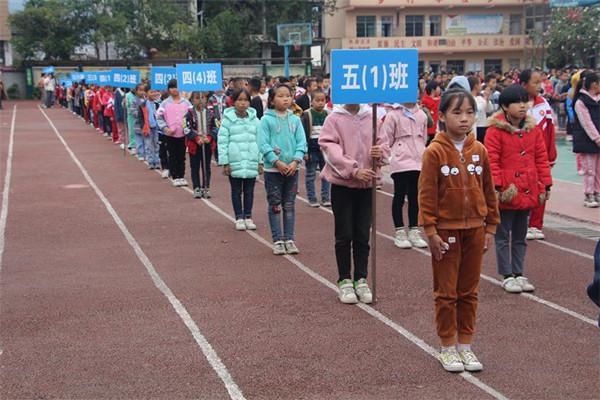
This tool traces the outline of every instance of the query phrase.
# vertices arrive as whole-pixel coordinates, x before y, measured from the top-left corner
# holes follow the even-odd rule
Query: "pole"
[[[376,214],[376,200],[377,192],[376,188],[377,184],[377,179],[375,176],[372,181],[372,213],[371,220],[372,218],[371,233],[371,274],[372,286],[373,302],[377,303],[376,268],[377,263],[376,252],[377,248],[376,243],[377,233]],[[377,145],[377,104],[373,102],[372,109],[372,146]],[[377,164],[377,160],[373,159],[372,164],[373,171],[377,171],[378,166]]]
[[[290,68],[289,59],[290,47],[289,45],[285,45],[284,48],[284,75],[285,77],[289,77],[290,75]]]

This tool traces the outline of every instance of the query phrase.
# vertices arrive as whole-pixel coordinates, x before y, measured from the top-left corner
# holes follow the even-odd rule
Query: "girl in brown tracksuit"
[[[419,182],[419,219],[428,238],[432,256],[436,324],[442,347],[440,361],[445,370],[453,372],[478,371],[483,368],[470,347],[475,328],[479,281],[483,255],[495,233],[499,218],[497,200],[486,150],[471,131],[475,120],[476,103],[471,94],[461,89],[450,89],[443,95],[439,110],[439,117],[445,128],[433,140],[425,152]]]

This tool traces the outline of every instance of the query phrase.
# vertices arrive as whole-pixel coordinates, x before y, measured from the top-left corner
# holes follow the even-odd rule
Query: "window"
[[[446,67],[447,72],[455,72],[455,73],[460,75],[464,74],[465,62],[465,60],[447,60]]]
[[[537,5],[535,6],[529,6],[526,8],[525,23],[525,27],[527,35],[533,31],[541,32],[545,31],[548,27],[550,13],[548,11],[548,5]]]
[[[357,37],[376,37],[375,31],[376,23],[376,16],[357,16]]]
[[[393,36],[393,16],[382,16],[381,19],[381,36],[384,37],[389,37]]]
[[[521,67],[521,63],[520,59],[509,59],[509,69],[520,69]]]
[[[419,36],[423,36],[424,16],[420,15],[406,15],[406,36],[410,37]]]
[[[523,33],[522,30],[522,15],[520,14],[511,14],[509,18],[509,34],[512,35],[520,35]]]
[[[499,73],[503,71],[502,66],[502,60],[500,59],[485,59],[484,62],[484,73],[494,72],[498,72]]]
[[[418,61],[418,74],[423,74],[424,70],[424,61]]]
[[[440,15],[433,15],[429,16],[429,35],[432,36],[441,36],[441,24],[442,20]]]
[[[429,67],[431,71],[431,72],[436,73],[440,72],[441,61],[430,61],[429,63]]]

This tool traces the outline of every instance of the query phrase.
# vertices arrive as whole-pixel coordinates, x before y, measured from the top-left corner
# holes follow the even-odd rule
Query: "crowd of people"
[[[299,254],[295,236],[295,203],[302,164],[306,169],[304,182],[310,207],[332,207],[335,227],[335,254],[338,270],[338,298],[343,304],[370,303],[374,300],[367,281],[373,189],[381,184],[382,170],[389,172],[395,188],[391,216],[395,226],[395,245],[400,248],[429,247],[432,254],[436,324],[441,344],[440,361],[447,371],[478,371],[483,368],[470,346],[475,330],[479,280],[483,255],[493,240],[503,289],[511,294],[536,290],[524,273],[526,239],[543,239],[544,208],[553,187],[551,170],[557,159],[555,139],[562,101],[570,100],[571,111],[565,109],[575,152],[579,153],[584,177],[585,206],[597,207],[600,200],[600,86],[597,71],[559,71],[550,78],[538,70],[523,70],[506,74],[468,75],[422,74],[416,103],[382,104],[375,144],[372,137],[372,108],[358,104],[332,105],[329,77],[234,78],[224,83],[222,91],[181,93],[173,79],[164,93],[154,89],[144,81],[131,90],[78,83],[46,95],[46,107],[56,100],[152,169],[157,169],[177,187],[189,185],[185,178],[187,154],[194,198],[211,198],[212,159],[229,179],[231,200],[235,218],[234,230],[257,230],[252,218],[256,177],[263,174],[274,255]],[[404,216],[404,202],[408,203],[408,221]]]

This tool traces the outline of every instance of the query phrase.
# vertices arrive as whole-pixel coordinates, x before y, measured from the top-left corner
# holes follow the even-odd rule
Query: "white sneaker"
[[[599,205],[598,201],[596,200],[596,196],[595,196],[592,194],[585,194],[584,203],[584,207],[591,208],[597,208]]]
[[[283,241],[278,241],[273,244],[273,254],[276,255],[285,255],[286,253],[286,249],[285,245]]]
[[[412,248],[412,244],[409,240],[406,232],[404,228],[403,228],[396,230],[395,234],[394,245],[399,248],[404,249],[408,249]]]
[[[534,239],[539,240],[544,240],[545,238],[545,236],[541,229],[534,228],[530,228],[533,230],[534,238]]]
[[[294,241],[290,240],[289,240],[285,242],[285,246],[287,254],[299,254],[299,250],[295,244]]]
[[[180,185],[179,182],[181,181],[178,179],[172,179],[172,186],[177,187],[181,186]]]
[[[358,303],[358,299],[356,295],[353,282],[348,279],[346,279],[338,283],[339,293],[338,297],[341,302],[345,304],[354,304]]]
[[[145,158],[141,156],[139,156],[136,158],[140,161],[145,161]]]
[[[161,176],[164,180],[165,179],[169,177],[169,171],[170,170],[166,169],[161,172]]]
[[[535,239],[535,235],[534,230],[536,228],[528,228],[526,236],[527,241],[528,240],[533,240]]]
[[[321,202],[321,206],[326,207],[328,208],[332,206],[332,205],[331,201],[327,200],[325,200]]]
[[[517,284],[521,287],[523,292],[531,292],[535,291],[535,287],[529,282],[527,277],[522,276],[520,276],[515,278]]]
[[[188,182],[183,178],[182,178],[180,179],[179,180],[179,186],[182,187],[188,186]]]
[[[313,208],[319,208],[320,206],[320,205],[317,200],[309,200],[309,206]]]
[[[121,143],[119,146],[120,149],[123,150],[125,149],[125,144]]]
[[[243,219],[237,219],[235,223],[235,229],[238,231],[242,231],[246,230],[246,225]]]
[[[355,292],[360,302],[367,304],[372,303],[373,297],[369,287],[366,279],[362,278],[355,282]]]
[[[465,350],[458,352],[460,359],[462,362],[465,370],[471,372],[475,372],[482,371],[483,367],[481,363],[474,354],[472,350]]]
[[[247,230],[256,230],[257,228],[257,227],[251,218],[248,218],[244,220],[245,226]]]
[[[408,239],[413,246],[419,248],[424,248],[428,247],[428,245],[426,241],[422,239],[420,232],[418,228],[411,228],[409,231],[408,235]]]
[[[514,277],[509,277],[505,279],[504,279],[502,283],[502,286],[505,291],[511,293],[521,293],[523,290],[521,286],[518,282]]]
[[[442,350],[439,355],[439,360],[445,370],[449,372],[464,372],[465,367],[456,349],[452,348],[447,350]]]

